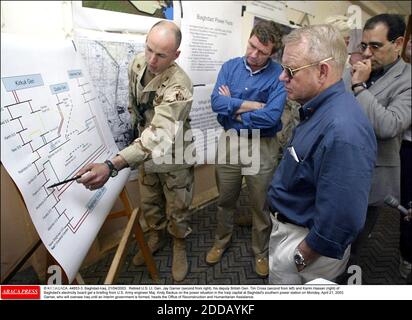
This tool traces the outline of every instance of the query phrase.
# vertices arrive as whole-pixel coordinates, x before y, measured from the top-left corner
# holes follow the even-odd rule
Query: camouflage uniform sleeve
[[[135,167],[150,158],[162,157],[172,152],[172,148],[175,138],[183,128],[183,124],[188,118],[193,100],[191,86],[187,86],[175,83],[164,90],[162,95],[156,94],[153,105],[155,113],[150,125],[143,131],[140,137],[135,140],[131,145],[124,149],[119,153],[126,161],[130,167]]]
[[[137,120],[136,108],[137,104],[135,93],[136,79],[138,78],[138,74],[133,70],[137,67],[135,66],[138,62],[138,57],[135,57],[132,62],[132,63],[129,64],[128,71],[129,86],[128,89],[128,110],[131,117],[131,127],[134,128]]]
[[[298,110],[300,106],[297,102],[292,101],[288,99],[281,117],[282,125],[282,130],[277,133],[278,142],[283,150],[288,143],[291,138],[293,133],[293,129],[296,127],[299,122],[299,114]]]

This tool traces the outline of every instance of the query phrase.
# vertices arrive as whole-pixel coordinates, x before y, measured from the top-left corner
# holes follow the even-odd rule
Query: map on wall
[[[118,148],[122,149],[129,145],[132,140],[132,132],[130,122],[130,115],[127,109],[128,105],[128,67],[134,56],[144,50],[145,36],[134,36],[118,34],[111,34],[102,32],[82,31],[75,32],[75,40],[76,46],[82,57],[85,63],[96,91],[100,106],[102,107],[113,136]]]
[[[84,7],[126,13],[130,14],[134,14],[164,19],[173,20],[173,1],[82,1],[83,8]]]
[[[1,162],[20,190],[34,225],[46,248],[64,269],[70,281],[72,281],[106,217],[127,180],[130,170],[122,170],[116,178],[110,179],[103,188],[91,192],[74,181],[52,188],[47,188],[52,184],[75,176],[77,171],[83,166],[92,162],[101,162],[114,156],[118,151],[91,82],[80,56],[76,51],[72,41],[47,41],[30,38],[22,38],[2,33],[1,60]]]

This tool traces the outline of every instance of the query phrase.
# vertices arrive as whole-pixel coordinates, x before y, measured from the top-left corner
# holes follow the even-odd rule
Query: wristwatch
[[[306,263],[305,259],[302,254],[299,250],[300,249],[296,248],[294,254],[294,261],[296,265],[296,266],[300,266],[304,267],[302,269],[306,267],[307,264]]]
[[[104,163],[109,167],[110,173],[110,177],[114,177],[118,175],[118,171],[110,160],[106,160]]]
[[[352,85],[351,87],[352,91],[356,88],[359,87],[364,87],[362,88],[367,89],[367,84],[364,82],[360,82],[362,83],[357,83]]]

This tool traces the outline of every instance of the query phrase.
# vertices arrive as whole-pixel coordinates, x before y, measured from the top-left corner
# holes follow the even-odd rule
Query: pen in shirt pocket
[[[295,161],[299,163],[300,161],[295,150],[293,146],[288,147],[287,149]]]

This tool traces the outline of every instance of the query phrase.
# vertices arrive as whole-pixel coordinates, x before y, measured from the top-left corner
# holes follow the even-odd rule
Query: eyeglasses
[[[382,48],[387,44],[390,43],[394,43],[396,39],[392,40],[390,40],[390,41],[384,44],[380,42],[372,42],[368,43],[362,42],[359,44],[358,49],[362,52],[367,51],[365,50],[369,47],[372,52],[377,51]]]
[[[317,62],[316,62],[300,67],[293,69],[288,66],[284,65],[281,64],[282,67],[288,78],[291,79],[295,76],[296,72],[309,67],[318,65],[322,63],[326,62],[333,59],[333,57],[330,57]]]

